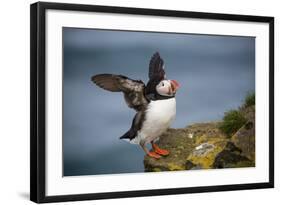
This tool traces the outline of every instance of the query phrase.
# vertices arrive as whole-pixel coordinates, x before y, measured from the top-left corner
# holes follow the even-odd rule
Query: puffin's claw
[[[147,153],[149,157],[157,159],[160,159],[162,157],[156,153],[157,152],[152,151]]]
[[[152,143],[152,146],[154,150],[154,152],[160,155],[165,156],[169,155],[169,151],[164,149],[160,149],[156,144]]]

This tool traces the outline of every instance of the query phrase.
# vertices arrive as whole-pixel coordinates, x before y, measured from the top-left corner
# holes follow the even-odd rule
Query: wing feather
[[[92,81],[98,86],[106,90],[113,92],[123,92],[124,96],[126,102],[129,107],[134,109],[137,111],[141,110],[148,103],[144,95],[144,91],[145,85],[142,81],[138,80],[134,80],[122,75],[106,74],[100,74],[92,77]]]
[[[149,79],[152,80],[157,80],[161,81],[161,80],[165,79],[164,61],[163,60],[158,52],[156,52],[151,58],[149,66]]]

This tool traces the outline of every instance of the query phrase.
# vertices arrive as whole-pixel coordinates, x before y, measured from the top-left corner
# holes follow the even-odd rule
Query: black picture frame
[[[30,10],[30,111],[30,199],[35,202],[39,203],[84,200],[90,200],[116,198],[148,196],[161,195],[207,192],[268,188],[274,188],[274,17],[256,16],[210,13],[179,11],[136,8],[117,7],[90,5],[75,4],[55,3],[39,2],[31,5]],[[46,95],[45,90],[46,86],[45,75],[46,71],[45,64],[45,40],[46,10],[50,9],[74,11],[96,12],[107,13],[117,13],[135,15],[165,16],[185,18],[208,19],[254,22],[261,22],[269,24],[269,93],[269,178],[269,182],[232,185],[209,186],[186,188],[178,188],[151,190],[132,191],[101,193],[77,194],[72,195],[46,196],[46,168],[46,157],[45,153],[46,140],[45,136],[46,132],[45,120],[46,114]]]

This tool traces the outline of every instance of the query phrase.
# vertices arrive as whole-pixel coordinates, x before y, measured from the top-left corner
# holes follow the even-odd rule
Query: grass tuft
[[[255,93],[249,93],[245,98],[244,103],[244,107],[246,107],[246,108],[251,106],[254,105],[255,105]]]
[[[237,132],[246,122],[247,121],[243,115],[239,111],[235,110],[229,110],[231,111],[226,112],[223,118],[223,122],[221,123],[220,128],[226,135],[230,137],[231,136]]]

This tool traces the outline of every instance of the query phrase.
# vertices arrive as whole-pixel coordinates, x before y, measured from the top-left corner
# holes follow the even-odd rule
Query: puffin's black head
[[[174,97],[179,87],[179,83],[177,81],[173,80],[164,79],[162,80],[150,80],[147,85],[146,88],[146,95],[157,95],[170,97]]]
[[[174,80],[169,80],[165,79],[161,81],[157,84],[156,88],[156,92],[160,95],[163,96],[175,96],[176,92],[177,91],[179,87],[179,83],[178,82]]]

